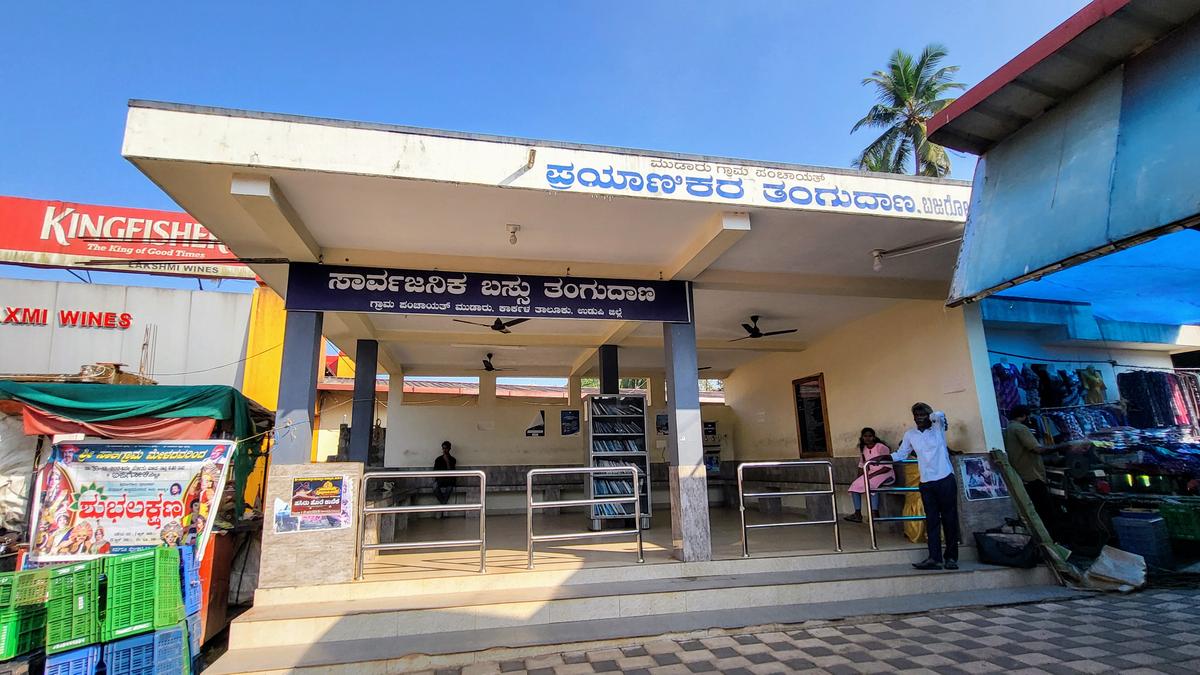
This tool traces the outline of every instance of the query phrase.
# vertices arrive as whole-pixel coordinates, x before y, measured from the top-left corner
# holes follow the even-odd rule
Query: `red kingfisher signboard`
[[[168,274],[198,277],[254,279],[255,275],[246,265],[233,261],[235,256],[206,228],[185,213],[0,196],[0,262],[55,267],[80,267],[95,270]],[[121,264],[86,264],[91,261]]]

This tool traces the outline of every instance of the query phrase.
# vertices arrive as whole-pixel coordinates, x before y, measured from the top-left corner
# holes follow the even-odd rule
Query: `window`
[[[497,377],[496,382],[496,393],[497,397],[546,399],[547,404],[564,403],[569,397],[566,378],[524,377]]]
[[[796,409],[800,457],[829,457],[831,444],[828,426],[823,372],[816,375],[799,379],[793,381],[793,390]]]

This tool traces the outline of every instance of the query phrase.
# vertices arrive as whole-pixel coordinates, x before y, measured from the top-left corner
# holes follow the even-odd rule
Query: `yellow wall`
[[[826,390],[827,415],[834,456],[854,456],[860,428],[870,425],[895,449],[905,429],[912,425],[910,405],[921,400],[946,413],[950,424],[948,443],[954,449],[969,452],[987,452],[968,346],[965,321],[962,310],[946,308],[937,301],[903,301],[885,310],[842,327],[813,344],[805,352],[767,355],[735,369],[725,382],[727,403],[738,417],[733,446],[738,460],[796,458],[799,454],[792,380],[823,372]]]
[[[286,316],[283,299],[268,287],[260,286],[253,291],[243,374],[242,391],[244,395],[272,411],[276,410],[281,367]],[[261,458],[248,479],[244,495],[247,503],[255,503],[265,477],[267,461]]]
[[[313,461],[322,462],[337,454],[340,424],[351,424],[352,391],[321,391],[318,396],[318,416]],[[386,425],[387,405],[387,392],[377,392],[375,410],[375,419]]]
[[[243,394],[272,411],[276,409],[282,358],[282,350],[285,328],[284,300],[268,287],[258,287],[253,292],[242,389]]]

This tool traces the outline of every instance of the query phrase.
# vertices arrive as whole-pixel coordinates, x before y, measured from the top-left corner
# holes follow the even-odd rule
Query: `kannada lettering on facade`
[[[584,164],[573,156],[560,161],[547,162],[544,167],[544,184],[553,190],[654,197],[707,200],[745,206],[750,205],[835,211],[841,210],[871,214],[904,216],[912,214],[965,220],[969,205],[970,188],[965,186],[915,183],[870,176],[837,175],[805,171],[650,158],[626,158],[626,164],[636,164],[639,168],[609,164]]]
[[[574,318],[632,319],[641,315],[647,320],[690,321],[690,289],[686,282],[452,273],[320,265],[297,263],[289,267],[288,308],[303,311],[354,311],[479,316],[534,316]]]
[[[328,290],[371,291],[462,295],[468,291],[468,278],[464,275],[450,280],[437,275],[423,276],[391,275],[386,271],[376,274],[328,272]],[[623,284],[607,284],[594,280],[574,282],[559,278],[553,281],[541,281],[541,293],[546,298],[557,298],[654,302],[656,294],[652,287]],[[480,282],[480,293],[485,296],[514,298],[518,304],[526,305],[530,303],[531,285],[519,276],[512,280],[484,279]],[[454,307],[461,311],[492,311],[492,305],[475,305],[459,304]],[[399,306],[393,301],[372,301],[370,307],[378,310],[391,309]],[[435,303],[435,308],[446,309],[439,303]]]

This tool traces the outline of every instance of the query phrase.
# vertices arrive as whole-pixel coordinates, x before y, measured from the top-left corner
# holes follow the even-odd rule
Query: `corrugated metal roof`
[[[951,148],[981,155],[1047,111],[1069,98],[1105,73],[1147,48],[1200,13],[1200,0],[1094,0],[1082,9],[965,93],[944,110],[929,120],[927,130],[932,141]]]

